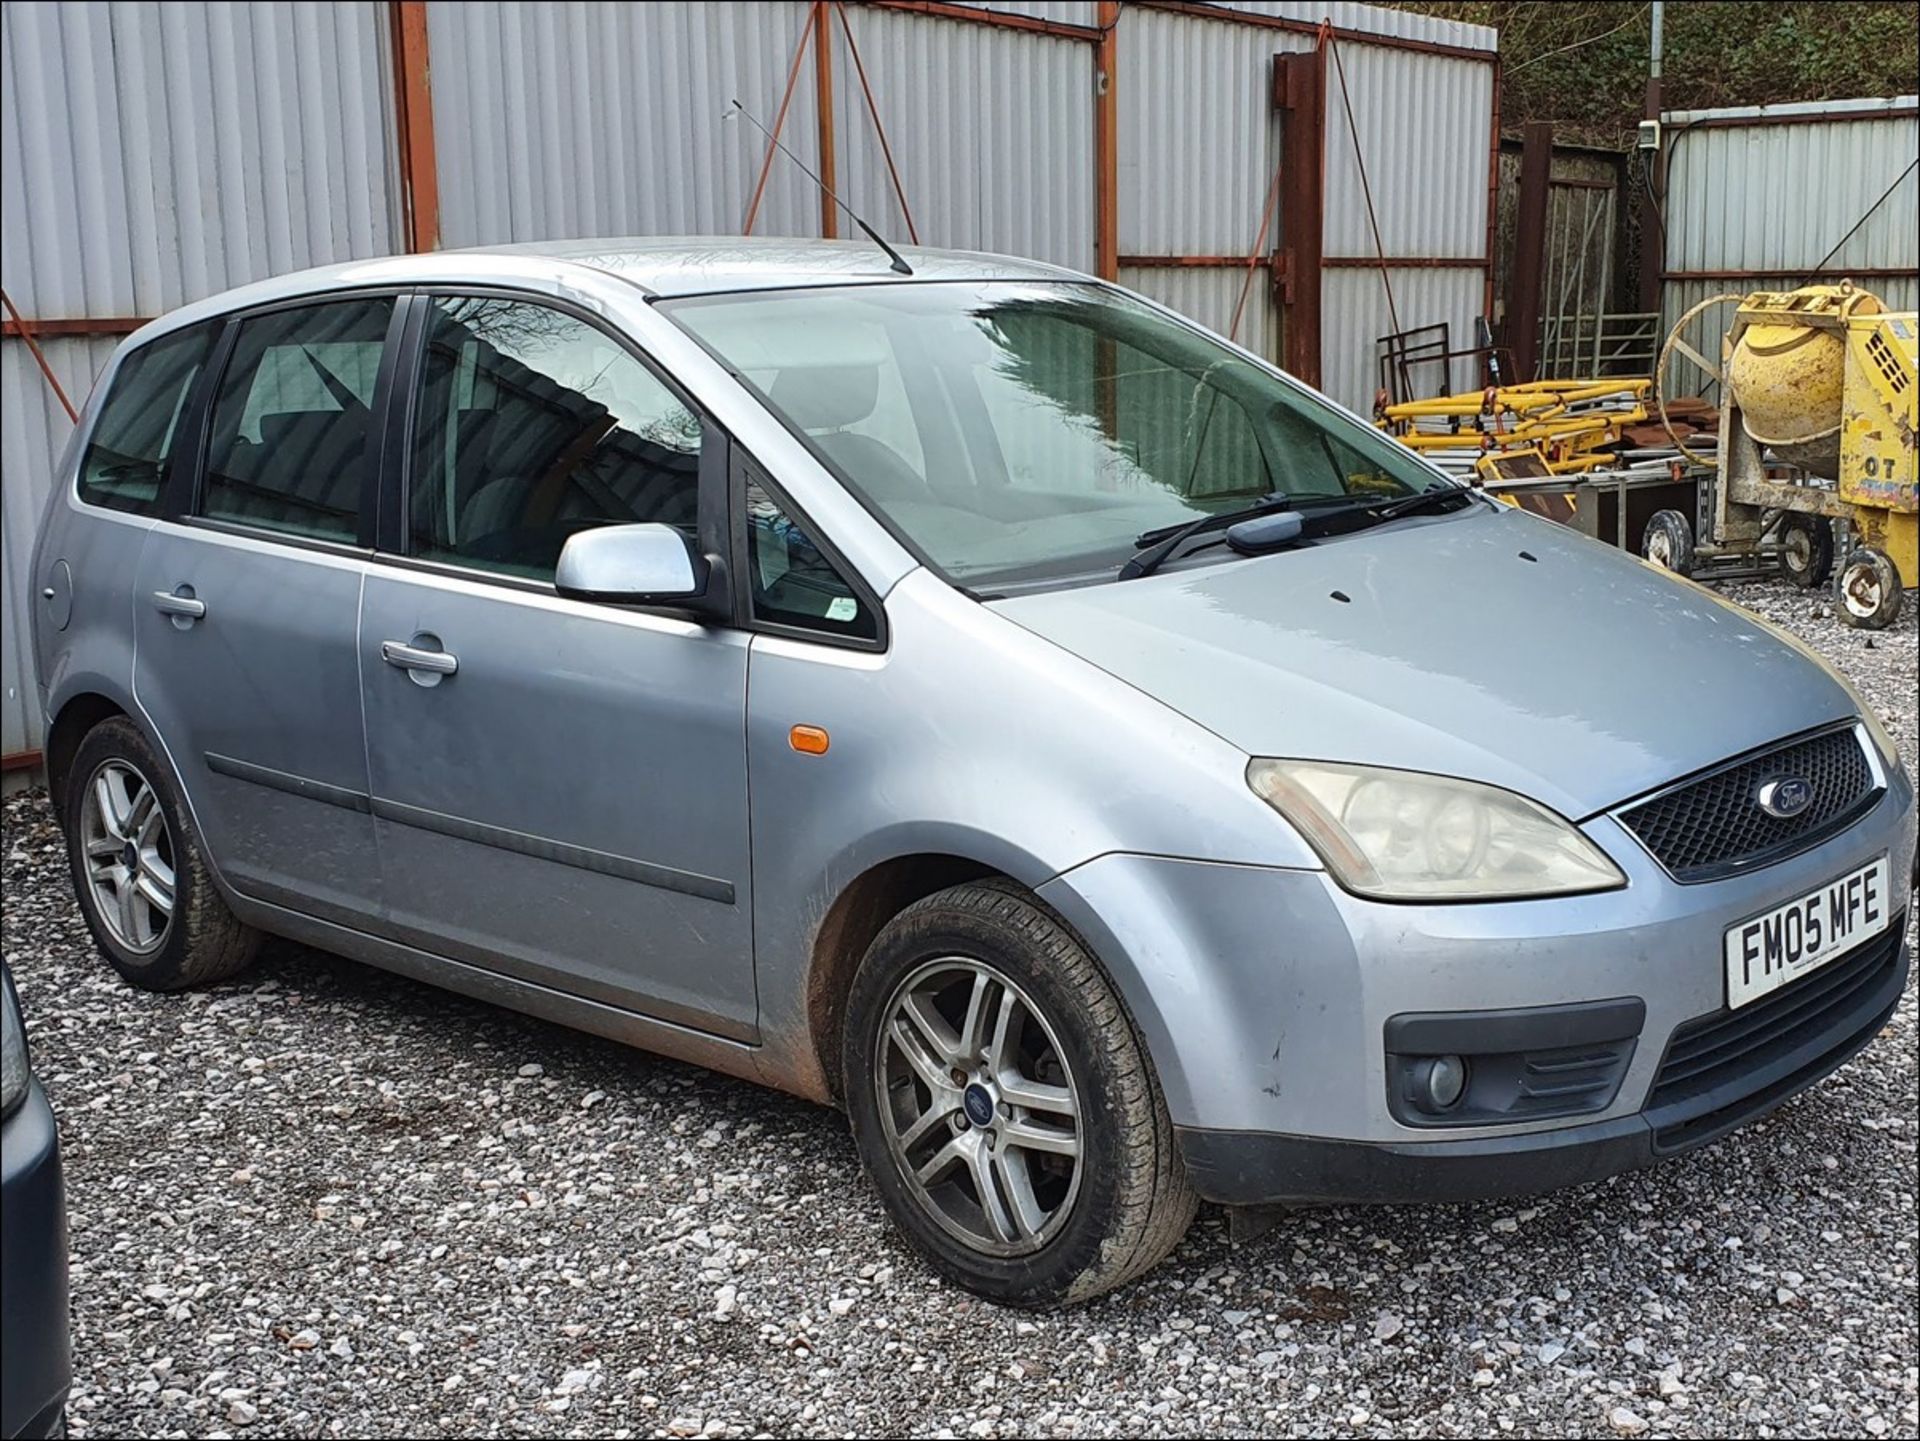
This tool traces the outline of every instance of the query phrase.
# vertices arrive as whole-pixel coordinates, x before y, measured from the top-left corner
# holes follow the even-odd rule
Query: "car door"
[[[369,570],[361,616],[359,662],[365,701],[372,804],[393,934],[410,945],[734,1040],[756,1037],[744,727],[747,636],[681,615],[559,597],[551,581],[566,536],[609,523],[666,522],[694,537],[724,525],[726,439],[628,345],[579,315],[523,296],[437,294],[422,298],[405,477],[389,547],[401,553]]]
[[[328,919],[359,925],[378,910],[380,876],[373,852],[357,661],[357,620],[377,486],[385,369],[397,347],[396,297],[388,293],[306,301],[239,317],[222,332],[199,464],[180,480],[171,510],[148,534],[135,574],[135,695],[175,764],[216,867],[242,893]]]

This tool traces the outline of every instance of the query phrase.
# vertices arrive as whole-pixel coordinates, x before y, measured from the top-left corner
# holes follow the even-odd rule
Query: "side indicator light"
[[[830,742],[828,733],[825,729],[808,725],[795,725],[789,731],[789,742],[792,749],[802,754],[819,755],[827,753]]]

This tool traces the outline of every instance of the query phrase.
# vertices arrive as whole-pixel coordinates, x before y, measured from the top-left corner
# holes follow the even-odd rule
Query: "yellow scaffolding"
[[[1404,403],[1375,405],[1375,423],[1399,442],[1417,451],[1470,451],[1480,455],[1527,451],[1538,452],[1551,474],[1581,473],[1599,468],[1613,458],[1605,450],[1620,443],[1623,428],[1646,422],[1652,380],[1642,379],[1545,380]]]

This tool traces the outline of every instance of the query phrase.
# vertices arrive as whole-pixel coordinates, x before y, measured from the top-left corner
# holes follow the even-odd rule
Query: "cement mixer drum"
[[[1880,313],[1884,308],[1878,298],[1845,282],[1839,285],[1816,285],[1785,293],[1754,293],[1743,301],[1736,317],[1726,379],[1749,437],[1779,458],[1822,478],[1837,478],[1840,462],[1847,318]]]

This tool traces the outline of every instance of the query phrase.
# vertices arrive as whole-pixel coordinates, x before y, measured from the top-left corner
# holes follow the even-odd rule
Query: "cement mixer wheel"
[[[1849,626],[1870,630],[1884,630],[1898,618],[1903,604],[1903,589],[1894,563],[1885,553],[1870,547],[1858,547],[1849,555],[1836,580],[1836,609],[1840,619]]]
[[[1642,556],[1654,565],[1683,576],[1690,576],[1693,564],[1694,544],[1691,524],[1679,511],[1667,509],[1655,512],[1647,521],[1642,541]]]
[[[1783,516],[1780,523],[1780,556],[1784,574],[1796,586],[1803,589],[1813,589],[1825,583],[1831,576],[1834,558],[1834,538],[1832,524],[1828,517],[1791,512]]]

